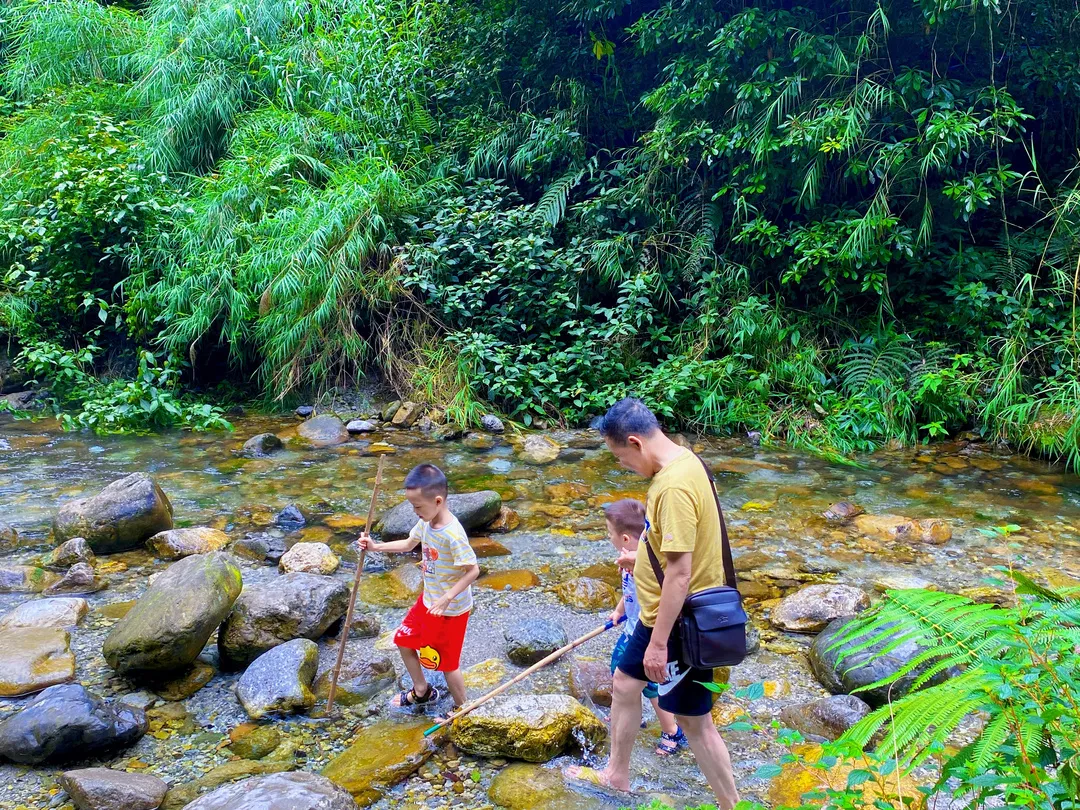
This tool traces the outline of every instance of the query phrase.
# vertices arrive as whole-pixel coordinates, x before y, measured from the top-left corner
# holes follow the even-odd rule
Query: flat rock
[[[344,423],[334,415],[324,414],[307,420],[297,427],[297,434],[298,438],[312,447],[317,448],[336,446],[349,440],[349,434]]]
[[[492,532],[496,532],[503,533],[512,531],[520,526],[520,517],[516,511],[505,505],[503,505],[500,510],[498,516],[488,525],[488,529]]]
[[[380,574],[366,575],[361,582],[359,597],[364,604],[371,606],[405,608],[413,604],[422,591],[423,581],[419,566],[412,564],[406,564],[386,573]]]
[[[466,688],[481,690],[485,692],[499,685],[508,678],[508,672],[505,664],[501,659],[491,658],[473,665],[462,672]]]
[[[826,740],[835,740],[869,713],[871,709],[864,701],[854,695],[834,695],[829,697],[801,704],[786,706],[780,711],[780,722],[787,727],[798,731],[808,738],[818,738]]]
[[[158,557],[165,560],[178,560],[191,555],[210,553],[223,550],[229,545],[230,539],[223,531],[207,527],[195,527],[168,530],[154,535],[146,542],[149,549]]]
[[[842,522],[850,520],[860,515],[864,514],[865,509],[853,503],[845,501],[841,501],[833,504],[825,511],[824,516],[831,521]]]
[[[273,433],[266,432],[253,436],[245,442],[241,451],[244,456],[256,458],[269,456],[283,447],[283,443],[279,437]]]
[[[831,621],[844,616],[851,616],[871,606],[869,596],[860,589],[851,586],[831,584],[816,584],[805,587],[785,598],[772,610],[770,621],[777,628],[788,632],[817,633],[824,629]]]
[[[604,581],[587,577],[578,577],[556,586],[556,593],[560,600],[577,612],[593,613],[613,609],[618,602],[614,589]]]
[[[480,528],[490,523],[498,517],[502,503],[501,496],[496,492],[488,490],[479,492],[450,494],[448,500],[448,506],[467,532]],[[387,537],[403,537],[409,534],[417,522],[417,517],[408,501],[404,501],[383,515],[376,525],[377,530]]]
[[[119,673],[141,672],[159,675],[185,669],[196,660],[212,634],[230,613],[241,592],[242,582],[241,572],[234,558],[222,551],[210,554],[190,556],[172,564],[154,580],[128,613],[116,624],[105,640],[103,651],[106,661]]]
[[[349,434],[365,434],[374,432],[377,428],[374,422],[367,420],[352,420],[346,424],[346,429]]]
[[[30,694],[74,679],[75,658],[70,649],[70,635],[66,630],[56,627],[13,627],[0,630],[0,697],[12,697]]]
[[[160,810],[187,810],[196,799],[202,800],[217,795],[222,791],[212,792],[226,784],[236,788],[235,792],[224,792],[226,799],[232,803],[224,805],[211,805],[217,810],[235,810],[242,806],[254,810],[264,810],[272,806],[266,794],[261,795],[261,803],[253,807],[236,803],[240,793],[239,788],[255,781],[249,777],[280,773],[293,770],[296,766],[292,760],[265,761],[234,760],[215,767],[199,778],[170,788]]]
[[[475,586],[483,589],[517,591],[530,589],[540,585],[540,579],[533,571],[526,569],[510,569],[485,575],[476,581]]]
[[[350,590],[347,584],[331,577],[304,573],[290,573],[246,587],[219,632],[218,643],[223,666],[241,668],[275,646],[296,638],[318,639],[346,613]]]
[[[515,622],[505,629],[504,634],[507,655],[511,662],[520,666],[529,666],[538,662],[556,650],[568,643],[566,631],[558,622],[543,618],[529,618]]]
[[[93,568],[88,563],[77,563],[70,568],[60,580],[50,585],[43,593],[47,595],[60,595],[65,594],[74,595],[95,593],[107,587],[107,581],[96,574]]]
[[[41,593],[60,579],[59,575],[36,566],[18,565],[0,567],[0,593],[28,593],[32,594]]]
[[[318,646],[312,641],[300,638],[289,641],[277,646],[255,659],[241,676],[237,686],[237,696],[251,719],[257,720],[269,714],[287,714],[311,709],[315,703],[315,696],[311,689],[318,663]]]
[[[539,434],[534,434],[526,437],[521,448],[521,455],[527,462],[537,465],[546,465],[555,461],[562,450],[562,446],[552,438]]]
[[[160,806],[168,789],[167,783],[153,775],[142,773],[132,773],[104,768],[88,768],[65,772],[58,779],[60,785],[69,795],[78,810],[154,810]]]
[[[96,554],[109,554],[138,548],[152,535],[173,528],[173,509],[166,495],[150,476],[142,473],[135,473],[108,485],[97,495],[68,502],[62,505],[54,520],[53,531],[55,538],[61,542],[77,537],[85,538]]]
[[[496,698],[455,722],[451,734],[452,741],[461,750],[476,756],[519,759],[529,762],[547,762],[571,746],[583,744],[598,744],[606,737],[606,727],[577,700],[567,695],[547,694],[543,695],[520,695]]]
[[[19,763],[32,765],[76,759],[87,759],[106,755],[135,743],[147,730],[146,714],[138,709],[100,699],[78,684],[66,684],[50,687],[31,699],[20,711],[0,723],[0,756]]]
[[[383,422],[391,422],[398,411],[402,406],[402,401],[396,400],[386,404],[380,413],[380,417]]]
[[[362,807],[377,801],[392,787],[417,771],[432,755],[436,749],[434,741],[423,734],[428,722],[407,722],[380,721],[359,730],[352,745],[327,765],[321,774],[349,792]]]
[[[96,564],[96,557],[90,545],[84,538],[76,537],[65,542],[53,549],[42,561],[43,567],[53,570],[66,571],[73,565],[84,562],[92,567]]]
[[[331,550],[329,546],[321,542],[300,542],[295,544],[284,554],[279,562],[279,569],[284,573],[300,572],[305,573],[328,575],[332,574],[340,567],[340,560]]]
[[[54,598],[39,599],[23,603],[0,619],[0,629],[9,628],[68,628],[77,626],[88,612],[88,604],[85,599],[76,597],[58,597]]]

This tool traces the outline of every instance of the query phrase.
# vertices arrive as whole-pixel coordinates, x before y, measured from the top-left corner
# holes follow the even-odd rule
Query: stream
[[[549,431],[563,449],[553,463],[532,464],[521,456],[520,437],[479,434],[445,443],[418,431],[386,428],[331,448],[283,450],[267,458],[246,458],[239,452],[245,439],[266,431],[289,437],[299,421],[293,417],[240,416],[233,433],[106,437],[62,431],[54,420],[14,421],[0,414],[0,520],[19,531],[19,545],[0,557],[0,566],[32,564],[51,546],[51,522],[61,502],[95,493],[111,482],[137,471],[151,475],[171,500],[176,526],[214,526],[235,541],[249,537],[326,542],[343,562],[334,576],[351,584],[357,558],[351,543],[366,514],[377,462],[372,443],[390,443],[377,514],[401,502],[403,477],[417,463],[432,462],[448,473],[452,493],[494,489],[521,520],[515,529],[490,536],[511,553],[479,560],[485,574],[510,573],[511,590],[479,587],[461,662],[466,669],[485,662],[496,679],[520,671],[506,660],[502,628],[522,617],[540,616],[560,622],[572,639],[601,624],[610,611],[580,612],[563,603],[554,588],[589,567],[614,561],[600,506],[621,497],[644,497],[648,482],[619,467],[594,434],[586,431]],[[846,467],[782,449],[758,449],[741,440],[689,439],[714,468],[747,605],[761,636],[760,648],[730,675],[735,686],[764,682],[764,696],[753,701],[724,695],[713,715],[722,727],[746,713],[754,729],[724,732],[744,798],[765,799],[769,785],[753,773],[782,754],[770,725],[784,707],[827,695],[808,668],[804,652],[814,637],[771,630],[767,614],[777,599],[813,582],[837,582],[862,588],[875,599],[887,588],[920,585],[980,596],[996,566],[1010,565],[1039,574],[1076,576],[1080,568],[1080,479],[1042,461],[1001,453],[973,438],[911,449],[881,452]],[[231,732],[249,721],[234,692],[238,673],[219,672],[190,698],[171,703],[147,694],[145,684],[119,677],[107,665],[100,650],[109,631],[166,563],[142,550],[98,557],[97,570],[109,587],[87,596],[91,611],[72,633],[77,681],[103,698],[131,697],[150,708],[150,731],[135,745],[94,764],[153,774],[178,787],[238,758],[228,747]],[[326,718],[318,712],[273,720],[282,740],[262,762],[318,772],[363,728],[406,722],[386,707],[392,690]],[[449,745],[377,802],[376,808],[493,807],[487,788],[507,762],[466,756]],[[664,761],[653,755],[659,727],[651,720],[634,750],[633,772],[642,803],[657,796],[678,806],[712,800],[688,752]],[[938,545],[894,540],[824,518],[828,506],[841,500],[856,504],[870,515],[896,515],[947,522],[952,538]],[[63,768],[0,764],[0,809],[73,808],[55,780]],[[390,656],[400,674],[404,670],[387,637],[405,611],[398,606],[360,604],[357,609],[379,618],[381,633],[361,643]],[[568,693],[570,656],[514,690],[521,693]],[[577,657],[606,663],[617,635],[610,631],[581,649]],[[240,557],[244,585],[277,577],[275,566]],[[371,555],[365,577],[415,562],[416,557]],[[306,515],[306,525],[290,531],[275,525],[275,515],[292,503]],[[37,595],[0,593],[0,616]],[[588,793],[573,800],[583,808],[620,805]],[[0,721],[11,715],[29,698],[0,699]],[[981,532],[1006,523],[1020,528],[1007,538]],[[333,638],[319,641],[324,656],[337,648]],[[215,664],[214,636],[203,659]],[[550,765],[581,761],[573,752]]]

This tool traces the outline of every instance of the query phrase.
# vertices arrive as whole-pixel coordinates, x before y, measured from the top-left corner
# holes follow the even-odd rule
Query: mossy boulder
[[[157,673],[173,672],[190,666],[202,651],[209,638],[229,614],[242,589],[241,571],[233,558],[222,551],[206,555],[194,555],[174,563],[159,576],[106,638],[103,653],[109,665],[122,674],[134,672]]]
[[[532,762],[546,762],[573,745],[596,745],[606,737],[606,727],[579,702],[568,695],[549,694],[545,695],[520,695],[495,699],[455,722],[452,731],[452,740],[459,749],[477,756],[517,759]]]
[[[367,806],[379,800],[388,789],[407,778],[421,767],[437,749],[433,739],[424,737],[424,730],[430,724],[425,721],[404,723],[387,721],[381,721],[360,730],[351,746],[327,765],[321,774],[348,791],[361,806]]]
[[[210,553],[223,550],[230,542],[228,535],[217,529],[206,527],[195,527],[169,530],[156,534],[147,541],[147,546],[158,558],[166,560],[178,560],[188,556]]]
[[[110,484],[96,495],[71,501],[62,505],[54,519],[53,530],[56,541],[63,542],[76,537],[84,537],[96,554],[110,554],[138,548],[150,537],[173,527],[173,512],[171,504],[163,491],[150,476],[142,473],[135,473]]]

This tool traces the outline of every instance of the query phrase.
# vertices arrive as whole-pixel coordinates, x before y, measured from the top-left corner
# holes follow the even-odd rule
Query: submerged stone
[[[384,795],[387,790],[408,777],[422,766],[437,749],[431,738],[425,738],[423,732],[430,723],[426,721],[401,723],[388,721],[381,721],[360,730],[350,747],[327,765],[321,774],[349,792],[362,807],[372,804]]]
[[[110,554],[137,548],[150,537],[173,527],[173,512],[171,504],[165,494],[151,477],[142,473],[135,473],[112,483],[96,495],[68,502],[62,505],[54,520],[53,531],[57,540],[64,541],[77,537],[84,537],[97,554]]]
[[[0,629],[9,628],[70,628],[78,625],[88,612],[88,604],[85,599],[77,597],[58,597],[54,598],[39,599],[23,603],[0,619]]]
[[[75,672],[75,658],[69,649],[70,633],[57,627],[10,627],[0,631],[0,697],[14,697],[32,693],[72,680]]]

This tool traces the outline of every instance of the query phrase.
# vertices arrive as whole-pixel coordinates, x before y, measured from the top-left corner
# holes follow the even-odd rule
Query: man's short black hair
[[[440,497],[446,498],[448,494],[448,481],[442,470],[433,464],[421,464],[411,470],[405,478],[405,489],[419,489],[425,497],[431,498]]]
[[[627,397],[614,404],[605,415],[595,422],[594,426],[604,438],[621,445],[626,444],[629,436],[633,435],[646,437],[652,435],[660,429],[659,423],[655,415],[639,398]]]

